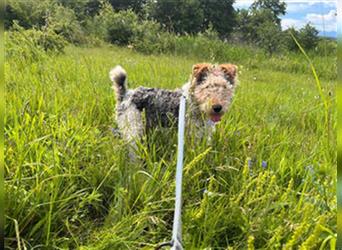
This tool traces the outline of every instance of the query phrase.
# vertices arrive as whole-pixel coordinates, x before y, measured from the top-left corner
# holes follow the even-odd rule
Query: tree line
[[[144,43],[152,45],[157,42],[167,39],[172,35],[179,36],[205,34],[211,38],[225,41],[245,44],[259,47],[270,53],[281,51],[297,51],[298,49],[290,34],[295,36],[306,50],[320,50],[320,39],[317,29],[309,23],[297,31],[293,27],[283,31],[281,27],[281,16],[286,15],[286,3],[280,0],[255,0],[248,9],[233,9],[234,0],[72,0],[27,0],[23,1],[7,0],[5,7],[5,29],[10,30],[19,26],[25,29],[48,30],[63,37],[66,41],[76,44],[82,44],[97,41],[97,39],[120,45],[135,44],[142,47]]]

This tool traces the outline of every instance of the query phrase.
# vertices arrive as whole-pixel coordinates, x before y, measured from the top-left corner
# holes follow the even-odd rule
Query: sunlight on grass
[[[322,89],[321,83],[319,79],[315,68],[311,60],[303,48],[292,33],[290,33],[297,46],[298,46],[301,52],[305,57],[309,63],[312,71],[312,73],[315,79],[317,89],[324,105],[325,109],[325,124],[327,127],[328,123],[328,111],[329,113],[328,101],[327,101]]]
[[[5,181],[7,222],[5,228],[6,242],[10,250],[18,247],[18,241],[22,248],[107,249],[150,249],[158,243],[170,239],[174,204],[174,183],[177,137],[176,130],[158,131],[139,145],[137,155],[145,160],[138,164],[130,164],[125,143],[111,132],[117,127],[114,114],[115,101],[108,76],[109,69],[117,64],[123,65],[128,73],[129,87],[146,86],[173,88],[181,86],[188,78],[193,64],[198,62],[198,57],[164,55],[148,56],[123,48],[109,46],[101,48],[82,48],[68,47],[65,54],[40,57],[32,61],[21,61],[17,58],[9,58],[5,64],[6,89],[5,142]],[[333,245],[336,240],[336,146],[336,116],[334,91],[335,81],[334,75],[322,76],[314,88],[312,76],[306,72],[306,66],[296,66],[288,71],[281,70],[293,62],[289,59],[271,59],[260,66],[247,59],[241,59],[239,65],[242,70],[239,86],[230,111],[218,126],[210,146],[205,140],[198,142],[189,135],[185,145],[184,179],[183,238],[185,249],[197,249],[226,247],[230,249],[292,249],[317,249]],[[328,133],[326,124],[332,124]],[[275,64],[268,68],[265,64]]]

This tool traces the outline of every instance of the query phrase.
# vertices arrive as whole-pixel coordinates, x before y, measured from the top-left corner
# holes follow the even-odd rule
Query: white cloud
[[[249,6],[255,1],[245,0],[237,0],[233,5],[235,8],[240,9],[245,9],[249,8]]]
[[[336,23],[337,19],[336,10],[331,10],[326,14],[321,15],[323,14],[312,13],[308,13],[305,18],[307,21],[312,23],[318,30],[324,32],[322,31],[332,32],[332,31],[336,32],[337,28],[336,25],[338,24]]]
[[[293,27],[296,29],[299,29],[303,27],[307,22],[306,20],[300,19],[284,18],[282,19],[281,20],[281,25],[283,29],[283,30],[288,28]]]
[[[323,4],[327,6],[333,7],[337,5],[336,4],[337,0],[286,0],[284,1],[288,4],[307,4],[312,5],[319,4]]]
[[[329,13],[325,14],[325,15],[314,13],[309,13],[306,15],[306,19],[314,23],[318,23],[323,21],[329,22],[336,21],[336,11],[334,10],[330,10]]]
[[[336,2],[334,1],[312,1],[308,2],[302,1],[294,1],[296,2],[290,1],[286,1],[287,5],[286,8],[286,12],[289,13],[293,13],[305,11],[309,9],[318,8],[336,8]]]
[[[290,12],[294,13],[292,12],[300,12],[308,8],[308,7],[307,3],[300,3],[296,2],[298,3],[293,3],[287,4],[286,10],[288,13]]]
[[[299,29],[306,25],[309,21],[319,32],[336,32],[337,28],[337,23],[336,10],[337,0],[286,0],[287,6],[287,13],[303,13],[303,17],[297,19],[293,18],[287,18],[287,15],[281,19],[281,24],[283,29],[288,29],[286,28],[293,27]],[[234,4],[235,8],[247,8],[255,1],[249,0],[237,0]],[[332,8],[328,13],[323,14],[319,12],[323,9]],[[312,11],[312,13],[308,13],[308,11]],[[304,13],[307,13],[307,14],[304,17]],[[342,29],[342,25],[340,25],[341,30]]]
[[[336,32],[336,11],[334,10],[330,10],[327,14],[309,13],[306,15],[304,19],[283,18],[281,21],[282,28],[285,29],[292,27],[299,29],[306,25],[309,21],[318,31],[323,32]]]
[[[303,10],[308,8],[308,5],[322,4],[326,6],[327,7],[336,7],[336,0],[285,0],[285,1],[287,4],[287,11],[298,11]],[[240,9],[247,8],[255,1],[251,0],[236,0],[235,4],[234,2],[234,7]]]

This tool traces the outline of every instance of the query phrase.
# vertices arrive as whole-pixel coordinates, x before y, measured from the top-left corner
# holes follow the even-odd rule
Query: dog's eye
[[[197,83],[198,85],[202,84],[202,81],[203,83],[205,76],[204,78],[204,74],[203,76],[202,74],[198,76],[197,79]]]

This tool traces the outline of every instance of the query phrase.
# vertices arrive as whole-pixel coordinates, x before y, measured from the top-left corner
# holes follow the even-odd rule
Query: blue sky
[[[337,9],[337,0],[295,0],[285,0],[287,6],[286,15],[281,17],[282,28],[285,29],[289,27],[293,27],[297,29],[303,27],[306,23],[310,22],[314,26],[315,26],[321,36],[337,37],[337,15],[336,17]],[[253,1],[251,0],[236,0],[234,6],[236,8],[248,8]]]

